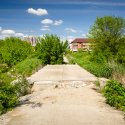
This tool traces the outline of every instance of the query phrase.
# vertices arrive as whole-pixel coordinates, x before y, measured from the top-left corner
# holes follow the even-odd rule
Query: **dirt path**
[[[96,77],[88,72],[77,65],[61,65],[51,66],[51,65],[45,67],[30,77],[30,79],[35,81],[35,85],[39,83],[39,85],[41,85],[46,81],[61,81],[60,83],[64,82],[64,84],[67,84],[74,83],[78,84],[78,81],[82,81],[80,82],[85,84],[84,85],[76,86],[72,85],[55,87],[55,85],[49,83],[49,86],[46,87],[44,86],[42,91],[34,92],[33,94],[22,97],[23,103],[12,111],[11,111],[6,114],[2,116],[0,116],[0,125],[125,125],[125,121],[124,118],[123,113],[114,109],[105,103],[105,99],[104,98],[101,94],[96,92],[93,88],[94,88],[94,84],[87,84],[87,82],[96,80]]]

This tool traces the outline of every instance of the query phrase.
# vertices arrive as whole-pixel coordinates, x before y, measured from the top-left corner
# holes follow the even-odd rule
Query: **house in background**
[[[90,46],[91,42],[90,44],[90,39],[84,38],[77,38],[73,40],[70,44],[70,49],[74,52],[79,50],[77,49],[83,49],[83,51],[91,51]]]

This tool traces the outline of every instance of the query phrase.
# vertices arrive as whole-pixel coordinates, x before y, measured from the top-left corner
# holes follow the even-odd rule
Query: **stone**
[[[103,87],[107,84],[106,83],[109,79],[104,78],[100,78],[98,79],[100,84],[100,88],[105,88]]]

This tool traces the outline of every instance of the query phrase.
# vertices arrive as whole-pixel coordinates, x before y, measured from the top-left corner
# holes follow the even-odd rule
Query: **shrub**
[[[19,62],[20,62],[30,55],[31,53],[32,55],[33,50],[30,44],[26,42],[21,40],[22,39],[14,38],[6,38],[3,42],[2,48],[1,46],[0,49],[0,59],[1,63],[5,63],[10,67],[11,67]]]
[[[30,86],[27,80],[22,76],[18,76],[17,80],[14,81],[10,83],[10,82],[5,83],[6,80],[2,79],[2,80],[0,84],[0,114],[1,114],[9,110],[10,110],[17,105],[19,101],[19,97],[30,93],[31,92],[30,90]]]
[[[104,95],[106,98],[106,102],[110,105],[117,108],[117,109],[121,109],[121,110],[125,111],[125,87],[124,89],[123,85],[116,81],[112,80],[110,80],[110,82],[109,80],[103,90]]]
[[[17,91],[16,86],[12,85],[8,83],[7,84],[3,83],[5,84],[1,84],[0,87],[0,112],[2,113],[13,108],[18,102]]]

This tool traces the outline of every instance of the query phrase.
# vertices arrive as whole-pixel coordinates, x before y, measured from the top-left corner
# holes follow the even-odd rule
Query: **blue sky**
[[[87,34],[90,28],[93,24],[96,18],[98,17],[107,16],[105,15],[119,16],[125,18],[125,0],[0,0],[0,38],[13,35],[16,36],[24,36],[29,35],[38,36],[43,35],[47,33],[58,34],[61,38],[65,39],[66,38],[71,39],[75,37],[86,37],[85,35]]]

